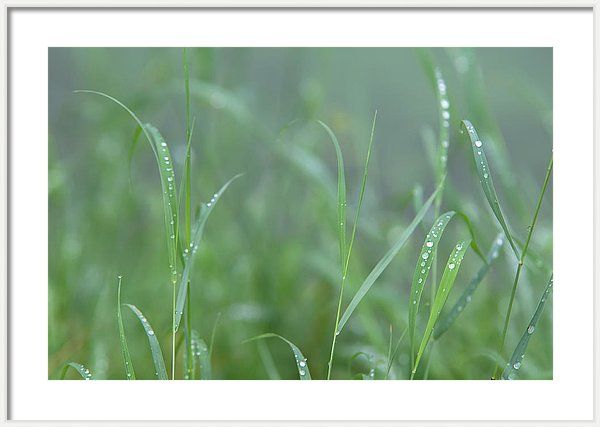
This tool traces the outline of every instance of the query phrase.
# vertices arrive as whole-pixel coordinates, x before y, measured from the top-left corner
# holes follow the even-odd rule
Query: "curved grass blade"
[[[269,350],[264,341],[258,341],[258,347],[259,355],[262,361],[268,376],[270,380],[280,380],[281,378],[274,361],[272,356]]]
[[[103,92],[88,90],[76,90],[75,93],[87,93],[101,96],[117,104],[129,114],[142,130],[153,151],[158,164],[161,182],[162,186],[163,202],[165,214],[165,225],[167,232],[166,238],[167,242],[171,275],[171,280],[175,285],[177,276],[176,266],[177,230],[177,202],[175,186],[175,180],[172,160],[166,143],[158,131],[150,125],[144,125],[135,113],[124,104],[117,99]]]
[[[178,225],[177,217],[178,209],[178,202],[176,186],[172,160],[168,146],[164,139],[158,130],[150,124],[146,124],[145,127],[151,135],[155,149],[158,154],[157,159],[159,168],[163,197],[163,201],[169,262],[170,271],[172,276],[171,279],[174,285],[177,280],[177,259]]]
[[[434,302],[431,308],[430,315],[425,330],[416,358],[412,371],[411,379],[415,374],[423,354],[428,343],[440,314],[446,302],[448,296],[453,286],[461,264],[463,259],[470,244],[469,240],[459,241],[454,248],[448,260],[441,279],[438,288]]]
[[[492,180],[491,173],[483,145],[473,125],[467,120],[462,120],[462,124],[467,131],[470,139],[475,163],[477,171],[484,193],[489,205],[501,226],[514,253],[517,259],[520,259],[520,255],[503,214],[500,206],[495,188]]]
[[[85,380],[93,380],[92,375],[87,367],[81,364],[74,362],[66,362],[64,365],[60,375],[60,380],[64,380],[69,367],[70,367],[77,371],[81,377]]]
[[[126,376],[128,380],[135,380],[136,378],[132,362],[130,353],[128,347],[123,325],[121,305],[121,290],[122,276],[118,276],[117,311],[117,315],[119,331],[119,335],[121,351],[123,356],[125,366]]]
[[[339,334],[357,306],[362,300],[371,287],[387,267],[395,256],[404,245],[423,218],[443,185],[443,181],[421,208],[409,226],[405,230],[395,243],[381,259],[369,274],[360,287],[342,315],[336,333]]]
[[[504,243],[503,233],[499,233],[496,237],[486,257],[486,261],[473,277],[464,291],[452,308],[449,313],[440,320],[433,333],[433,339],[436,340],[446,332],[470,302],[476,289],[487,273],[492,263],[498,256],[500,250]]]
[[[437,218],[426,237],[418,257],[412,281],[410,294],[408,319],[409,335],[411,350],[411,365],[415,349],[415,344],[416,320],[423,290],[436,254],[439,242],[447,225],[455,214],[455,212],[451,211],[443,214]]]
[[[210,353],[209,349],[204,340],[200,338],[196,330],[192,330],[192,353],[194,357],[198,359],[198,363],[200,372],[200,380],[210,380],[212,377],[212,373],[210,357]]]
[[[147,336],[149,343],[154,365],[155,369],[155,375],[161,380],[167,380],[168,378],[164,360],[158,340],[150,324],[143,314],[135,305],[129,304],[123,304],[126,306],[135,314],[142,325]]]
[[[537,324],[541,315],[546,301],[552,291],[553,283],[553,276],[552,274],[542,295],[535,311],[529,323],[527,328],[523,334],[503,372],[501,378],[504,380],[511,380],[515,377],[522,364],[523,359],[530,339],[535,330]]]
[[[346,254],[346,216],[345,212],[346,204],[346,186],[343,157],[339,143],[333,131],[324,123],[318,120],[317,123],[325,129],[335,149],[337,161],[338,175],[338,186],[337,190],[338,200],[338,216],[339,238],[339,246],[341,270],[343,272],[345,268]]]
[[[189,282],[193,258],[199,246],[207,220],[214,207],[224,192],[232,182],[242,175],[238,174],[225,183],[217,193],[215,193],[209,202],[201,206],[199,217],[194,225],[192,232],[192,240],[189,248],[184,249],[184,267],[181,279],[180,279],[175,312],[175,330],[178,330],[180,323],[186,299],[187,289]]]
[[[271,333],[265,333],[249,339],[243,342],[248,342],[261,339],[268,338],[278,338],[282,340],[288,344],[292,350],[294,355],[300,379],[301,380],[312,380],[306,358],[304,356],[298,347],[290,341],[283,337],[277,334]]]

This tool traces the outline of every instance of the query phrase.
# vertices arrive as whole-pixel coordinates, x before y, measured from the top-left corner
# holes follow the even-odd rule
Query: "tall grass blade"
[[[418,312],[423,289],[425,285],[436,254],[437,247],[447,225],[455,214],[455,212],[451,211],[443,214],[436,219],[425,239],[418,257],[412,281],[410,294],[408,318],[409,336],[411,348],[411,358],[414,357],[415,345],[416,320]]]
[[[135,305],[129,304],[123,304],[126,306],[135,314],[143,327],[148,339],[153,361],[155,369],[155,375],[161,380],[167,380],[168,378],[163,355],[158,340],[153,329],[148,321],[139,309]]]
[[[342,258],[341,271],[342,276],[334,329],[329,362],[328,367],[327,379],[330,379],[332,367],[339,322],[340,317],[344,291],[350,259],[360,216],[368,174],[369,164],[371,155],[377,117],[377,109],[374,114],[367,153],[363,173],[357,206],[353,226],[350,243],[344,260]],[[332,132],[325,125],[321,123],[329,133],[336,148],[336,153],[338,153],[338,174],[340,166],[342,169],[342,173],[338,175],[338,182],[339,212],[341,221],[340,222],[340,249],[345,243],[345,208],[346,204],[345,197],[345,179],[343,171],[344,166],[339,145]],[[341,250],[340,255],[344,256]],[[343,201],[341,198],[343,192]]]
[[[548,283],[539,301],[536,309],[528,325],[514,351],[502,374],[501,378],[504,380],[509,380],[514,379],[520,368],[530,339],[535,330],[535,329],[540,318],[546,301],[552,291],[553,281],[553,275],[551,275]]]
[[[340,320],[336,333],[340,333],[355,309],[365,296],[371,287],[391,262],[395,256],[408,240],[411,235],[423,218],[443,185],[437,186],[437,188],[424,204],[411,223],[404,231],[394,244],[388,251],[379,261],[364,281],[347,307]]]
[[[461,264],[468,248],[470,244],[470,240],[464,240],[458,242],[450,255],[440,281],[436,295],[425,330],[416,358],[412,371],[411,378],[415,374],[422,356],[429,341],[435,326],[449,294],[452,289]]]
[[[124,329],[122,317],[121,302],[121,290],[122,276],[118,276],[118,282],[117,305],[117,317],[119,330],[119,334],[120,346],[125,366],[126,376],[128,380],[135,380],[136,378],[130,353],[128,347]]]
[[[69,367],[70,367],[77,371],[81,377],[85,380],[92,380],[93,378],[88,368],[81,364],[74,362],[66,362],[63,367],[59,379],[64,380]]]
[[[270,338],[278,338],[282,340],[288,344],[292,350],[295,360],[299,374],[300,380],[312,380],[306,358],[304,356],[300,350],[295,344],[283,337],[277,334],[271,333],[266,333],[249,339],[243,342],[248,342],[261,339]]]
[[[232,182],[242,175],[238,174],[225,183],[218,192],[214,194],[210,202],[202,204],[199,216],[192,230],[192,239],[188,248],[184,249],[184,257],[185,261],[182,276],[179,282],[179,285],[175,311],[175,328],[178,329],[181,319],[186,299],[187,291],[193,259],[200,243],[206,223],[211,212],[222,195]]]
[[[446,332],[470,302],[475,291],[489,270],[492,263],[498,256],[500,250],[504,243],[504,237],[503,233],[499,233],[496,237],[486,257],[486,261],[473,277],[466,288],[448,314],[439,320],[433,334],[433,339],[436,340]]]
[[[334,133],[326,124],[321,121],[317,121],[326,131],[335,149],[337,161],[338,175],[337,193],[338,197],[338,218],[339,240],[340,266],[341,265],[340,271],[344,271],[345,267],[346,253],[346,216],[345,212],[346,206],[346,186],[343,157],[339,143]]]
[[[492,180],[491,171],[489,167],[483,144],[471,122],[463,119],[462,124],[467,131],[470,139],[475,163],[480,182],[484,193],[489,205],[501,226],[514,253],[517,259],[520,259],[520,254],[508,226],[501,209],[495,188]]]

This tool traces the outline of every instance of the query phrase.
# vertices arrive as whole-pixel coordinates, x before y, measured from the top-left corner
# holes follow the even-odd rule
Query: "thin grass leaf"
[[[207,220],[214,207],[224,192],[232,182],[242,175],[238,174],[225,183],[217,193],[215,193],[209,202],[201,206],[199,217],[194,225],[192,232],[192,239],[189,248],[184,249],[184,257],[185,261],[182,275],[179,284],[175,313],[175,329],[176,331],[179,327],[185,303],[193,259],[199,246]]]
[[[345,211],[346,207],[346,186],[343,157],[339,143],[334,133],[326,124],[321,121],[316,122],[325,129],[335,149],[337,161],[338,175],[337,191],[338,199],[338,218],[339,240],[339,250],[340,256],[341,272],[345,271],[346,251],[346,215]]]
[[[128,172],[129,176],[130,184],[132,184],[131,169],[132,169],[131,164],[132,166],[133,156],[139,140],[139,138],[142,132],[142,128],[138,126],[136,126],[130,147],[128,153]]]
[[[265,333],[249,339],[243,342],[248,342],[261,339],[270,338],[278,338],[282,340],[288,344],[292,350],[295,360],[299,374],[300,380],[312,380],[306,358],[304,356],[300,350],[295,344],[283,337],[277,334],[271,333]]]
[[[125,366],[126,376],[128,380],[135,380],[136,378],[134,370],[130,353],[128,347],[124,329],[122,317],[121,302],[121,290],[122,276],[118,275],[118,280],[117,307],[117,316],[119,331],[120,346]]]
[[[438,288],[434,302],[431,308],[430,315],[425,330],[416,358],[412,371],[412,375],[414,375],[427,345],[429,341],[435,326],[449,294],[452,289],[463,259],[470,244],[470,240],[464,240],[458,242],[454,248],[448,260],[441,279]]]
[[[395,256],[408,240],[411,235],[423,218],[443,185],[441,184],[428,199],[414,218],[410,225],[406,228],[402,234],[394,244],[380,260],[366,278],[345,310],[340,320],[336,333],[339,334],[358,305],[365,296],[371,287],[391,262]]]
[[[520,254],[518,250],[503,214],[500,206],[495,188],[492,180],[491,171],[489,167],[483,144],[471,122],[463,119],[462,124],[467,131],[470,139],[475,163],[481,185],[489,205],[501,226],[514,253],[517,259],[520,259]]]
[[[215,320],[211,334],[209,348],[209,357],[212,357],[212,355],[214,348],[214,342],[216,334],[217,327],[220,319],[221,317],[221,312],[219,312]]]
[[[88,368],[81,364],[74,362],[66,362],[63,367],[59,379],[64,380],[69,367],[70,367],[77,371],[81,377],[85,380],[92,380],[93,378]]]
[[[123,304],[126,306],[135,314],[143,327],[149,342],[149,344],[155,369],[155,375],[161,380],[167,380],[168,378],[163,355],[156,335],[150,324],[143,314],[135,305],[129,304]]]
[[[529,323],[506,366],[501,377],[504,380],[511,380],[515,377],[522,364],[529,341],[534,332],[543,310],[546,300],[548,299],[553,288],[553,275],[551,275],[548,283],[539,301],[536,309]]]
[[[159,154],[157,158],[163,195],[163,204],[167,239],[167,244],[169,260],[169,266],[171,273],[171,279],[174,284],[177,280],[177,261],[178,223],[177,217],[178,209],[178,202],[173,163],[168,146],[161,134],[154,126],[147,124],[145,126],[152,138],[156,152]]]
[[[446,227],[455,214],[455,212],[451,211],[443,214],[436,219],[425,239],[418,257],[412,281],[410,294],[408,319],[409,335],[411,350],[411,356],[414,356],[415,346],[416,321],[423,289],[427,281],[428,276],[433,263],[438,245]]]
[[[177,228],[177,202],[175,186],[175,180],[173,168],[173,163],[166,143],[158,131],[150,125],[144,125],[135,113],[124,104],[117,99],[103,92],[88,90],[77,90],[73,93],[85,93],[94,94],[105,98],[117,104],[127,112],[139,126],[143,132],[154,153],[158,165],[162,188],[163,201],[165,216],[166,237],[171,275],[171,281],[176,284],[177,274],[176,268]]]
[[[386,376],[383,378],[387,380],[393,364],[393,362],[395,359],[401,344],[408,331],[408,325],[404,330],[399,339],[391,355],[388,359],[388,363],[386,371]]]
[[[194,329],[192,332],[192,353],[195,359],[197,358],[199,367],[200,375],[200,380],[208,380],[212,379],[212,370],[211,366],[210,353],[209,349],[204,340],[200,338],[198,332]]]
[[[433,333],[433,339],[436,340],[446,332],[470,302],[475,291],[489,270],[492,263],[498,256],[500,250],[504,243],[504,237],[503,233],[499,233],[496,237],[486,257],[486,261],[473,277],[464,291],[452,308],[449,313],[440,320]]]

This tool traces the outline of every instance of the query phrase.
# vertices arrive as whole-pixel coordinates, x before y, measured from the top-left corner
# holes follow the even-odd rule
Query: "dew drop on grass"
[[[449,107],[449,103],[446,99],[442,99],[440,102],[441,106],[443,109],[447,109]]]
[[[426,246],[430,248],[433,246],[433,242],[430,241],[426,243]]]
[[[531,334],[535,331],[535,327],[532,325],[530,325],[527,330],[528,335],[529,334]]]
[[[482,142],[480,140],[476,140],[478,141],[475,141],[475,146],[478,148],[482,146]]]
[[[452,270],[455,268],[455,264],[454,263],[450,263],[448,266],[449,269]]]
[[[423,259],[427,259],[429,256],[429,254],[427,253],[423,253],[422,256]]]

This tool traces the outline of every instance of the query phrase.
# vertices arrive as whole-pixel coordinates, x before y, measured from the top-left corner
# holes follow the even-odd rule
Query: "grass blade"
[[[259,355],[262,361],[268,376],[270,380],[280,380],[281,377],[274,362],[273,358],[269,350],[264,341],[258,341],[258,347]]]
[[[448,260],[440,282],[425,330],[416,358],[411,377],[415,374],[423,354],[432,334],[434,328],[441,312],[446,302],[448,295],[452,289],[463,259],[470,244],[470,240],[464,240],[459,242],[454,248]]]
[[[377,117],[377,109],[374,114],[367,153],[363,173],[356,212],[350,242],[345,260],[342,260],[342,266],[341,270],[342,276],[339,296],[334,329],[333,333],[330,357],[328,364],[328,369],[327,378],[330,380],[338,328],[343,298],[344,289],[352,250],[360,215],[366,184],[368,173],[369,163],[371,155]],[[338,185],[339,205],[341,218],[340,225],[340,245],[345,245],[345,208],[346,204],[345,197],[345,179],[342,168],[342,173],[338,177]],[[338,160],[338,173],[340,167],[344,168],[341,152],[333,134],[329,131],[336,148],[336,153],[339,153]],[[343,192],[343,200],[341,195]]]
[[[464,291],[447,315],[442,318],[435,329],[433,335],[433,339],[436,340],[446,332],[470,302],[476,289],[487,273],[492,263],[498,256],[500,250],[504,243],[503,233],[499,233],[496,237],[486,257],[486,261],[473,277]]]
[[[168,378],[164,360],[158,340],[150,324],[143,314],[135,305],[129,304],[123,304],[126,306],[135,314],[142,325],[148,339],[152,356],[155,369],[155,375],[161,380],[167,380]]]
[[[117,311],[117,315],[119,331],[120,346],[124,361],[126,374],[127,379],[132,380],[136,379],[134,370],[130,354],[128,347],[123,325],[121,305],[121,290],[122,276],[118,276]]]
[[[528,325],[514,351],[502,374],[502,380],[510,380],[514,378],[521,366],[530,338],[534,332],[543,310],[546,301],[552,291],[553,281],[553,274],[551,276],[548,283],[539,301],[536,309]]]
[[[406,228],[402,234],[394,244],[376,265],[364,281],[347,307],[340,320],[336,333],[340,333],[351,315],[374,283],[379,277],[391,262],[395,256],[408,240],[411,235],[423,218],[438,193],[442,187],[443,182],[428,199],[414,218],[410,225]]]
[[[517,259],[520,259],[520,254],[515,243],[501,209],[491,175],[491,171],[489,167],[483,144],[471,122],[463,119],[462,124],[467,130],[471,143],[475,163],[481,185],[489,205],[501,226],[514,253]]]
[[[455,212],[451,211],[443,214],[437,218],[426,237],[418,257],[412,281],[410,294],[408,319],[409,335],[411,349],[411,366],[413,361],[412,357],[414,357],[415,345],[416,320],[423,290],[433,263],[439,242],[447,225],[455,214]]]
[[[196,330],[192,330],[192,353],[194,357],[198,359],[198,363],[200,372],[200,380],[208,380],[212,379],[212,371],[211,366],[210,353],[209,349],[204,340],[200,338]]]
[[[340,271],[344,272],[346,257],[346,216],[345,212],[346,204],[346,187],[343,157],[339,143],[334,133],[326,124],[321,121],[316,122],[325,129],[335,149],[337,161],[338,175],[338,186],[337,190],[338,200],[338,217],[339,239],[339,243],[340,261],[341,267]]]
[[[70,367],[77,371],[81,377],[85,380],[91,380],[93,379],[92,375],[88,369],[84,365],[74,362],[66,362],[64,365],[59,378],[60,380],[64,380],[69,367]]]
[[[283,337],[277,334],[271,333],[266,333],[249,339],[243,342],[248,342],[261,339],[270,338],[278,338],[282,340],[288,344],[292,350],[295,360],[299,374],[300,380],[312,380],[306,358],[304,356],[300,350],[295,344]]]
[[[210,202],[202,205],[199,216],[192,230],[192,238],[189,248],[184,249],[184,258],[185,260],[183,272],[179,284],[175,310],[175,322],[174,320],[175,331],[179,327],[186,299],[188,284],[190,276],[193,258],[199,246],[203,234],[204,228],[209,216],[217,202],[228,187],[232,182],[242,175],[238,174],[225,183],[218,192],[213,195]]]

